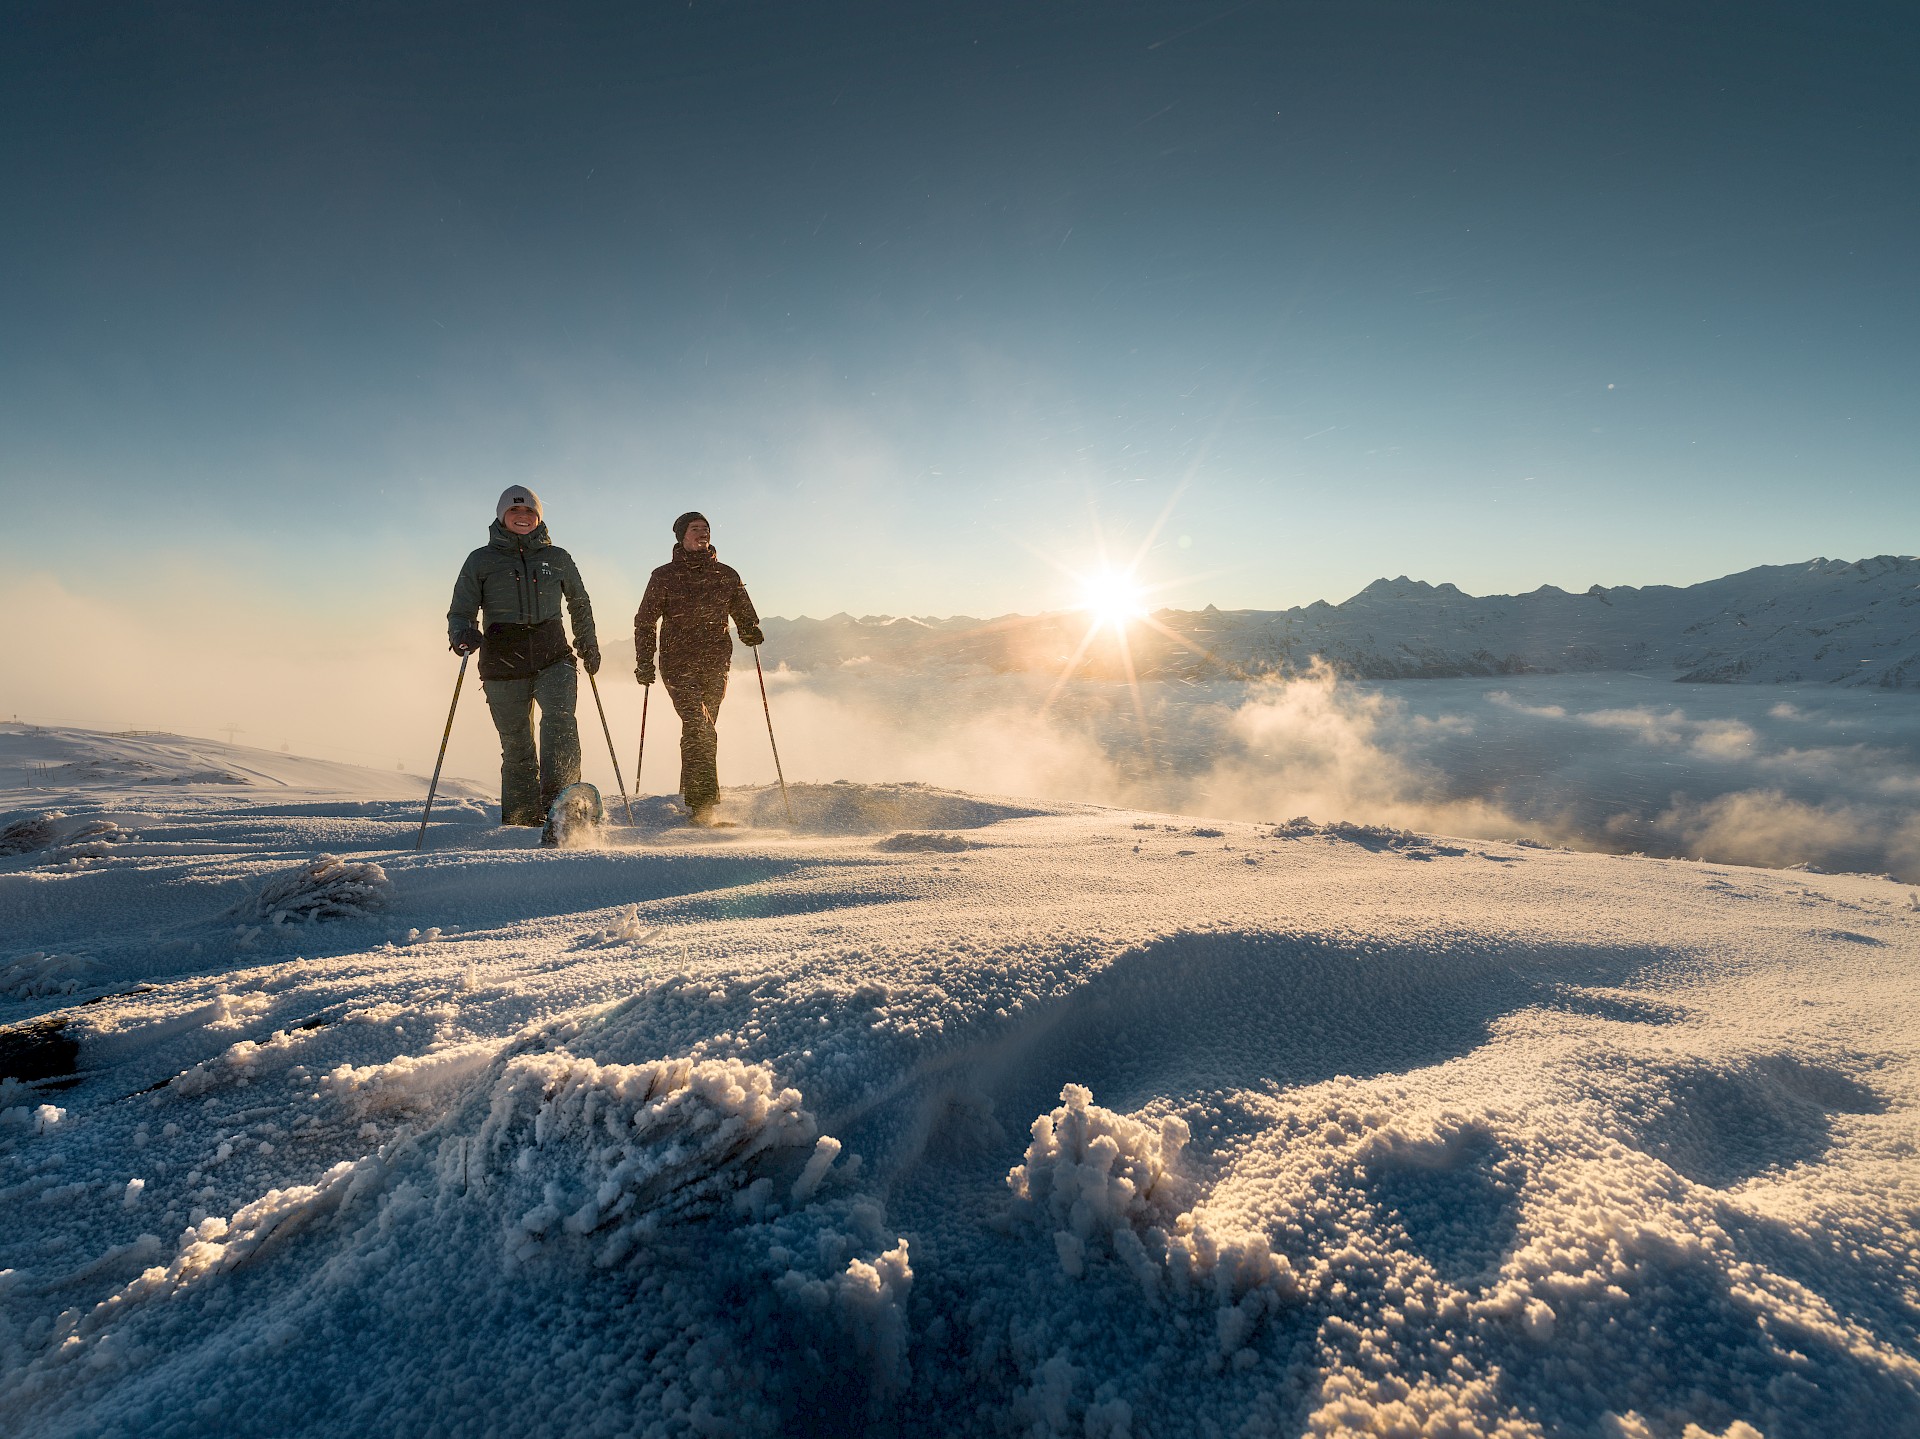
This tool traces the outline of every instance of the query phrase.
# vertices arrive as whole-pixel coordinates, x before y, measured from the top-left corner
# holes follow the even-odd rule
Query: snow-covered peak
[[[1854,561],[1825,560],[1758,567],[1692,586],[1591,586],[1578,594],[1549,583],[1519,595],[1470,596],[1453,584],[1383,576],[1337,605],[1322,601],[1281,611],[1162,610],[1130,636],[1126,656],[1106,642],[1082,647],[1086,618],[1076,613],[1003,617],[988,624],[951,621],[884,628],[885,644],[870,623],[768,620],[769,641],[794,669],[838,664],[857,654],[881,662],[918,666],[957,663],[1004,671],[1054,668],[1078,649],[1091,673],[1185,679],[1304,672],[1317,658],[1356,678],[1403,678],[1627,670],[1701,682],[1812,682],[1920,689],[1920,558],[1884,555]]]

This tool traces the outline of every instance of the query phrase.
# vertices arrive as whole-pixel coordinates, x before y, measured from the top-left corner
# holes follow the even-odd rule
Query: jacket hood
[[[548,546],[551,542],[547,527],[544,520],[525,536],[516,535],[505,527],[502,521],[496,520],[489,527],[490,543],[492,547],[510,552],[536,549]]]
[[[695,552],[687,550],[677,541],[672,550],[672,562],[693,565],[704,565],[717,560],[717,548],[710,543],[705,551]]]

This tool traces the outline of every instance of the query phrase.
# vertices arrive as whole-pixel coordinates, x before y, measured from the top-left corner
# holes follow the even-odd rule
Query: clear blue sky
[[[298,624],[413,615],[435,636],[447,589],[507,482],[536,485],[606,615],[628,614],[679,510],[700,507],[769,614],[1031,612],[1072,598],[1046,559],[1085,564],[1097,525],[1124,551],[1173,508],[1144,572],[1176,605],[1277,606],[1348,595],[1379,574],[1450,580],[1473,592],[1701,579],[1753,564],[1920,549],[1915,454],[1920,22],[1910,4],[1471,3],[434,5],[50,4],[8,4],[0,74],[0,480],[15,527],[11,570],[157,613],[239,595]]]

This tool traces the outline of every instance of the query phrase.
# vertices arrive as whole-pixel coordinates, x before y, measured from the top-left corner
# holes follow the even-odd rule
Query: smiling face
[[[508,508],[503,517],[503,524],[511,533],[522,536],[530,534],[540,523],[538,514],[529,506],[516,505]]]
[[[706,550],[710,543],[710,525],[705,519],[699,519],[688,523],[681,546],[689,552],[700,552]]]

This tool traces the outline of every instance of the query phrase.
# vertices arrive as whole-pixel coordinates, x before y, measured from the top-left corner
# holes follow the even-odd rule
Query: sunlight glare
[[[1082,578],[1082,607],[1092,615],[1096,624],[1109,625],[1117,630],[1145,614],[1144,596],[1140,586],[1127,574],[1108,571]]]

